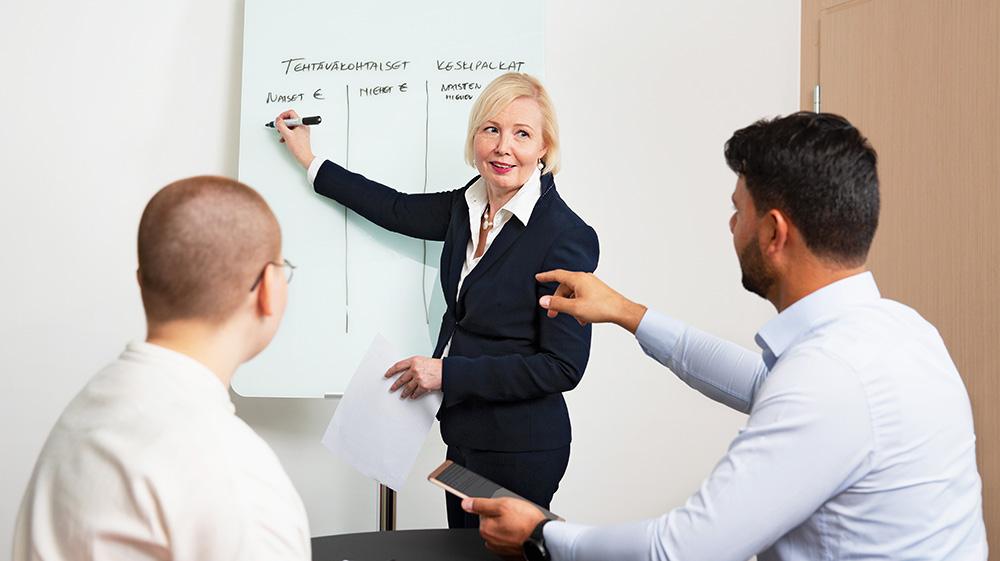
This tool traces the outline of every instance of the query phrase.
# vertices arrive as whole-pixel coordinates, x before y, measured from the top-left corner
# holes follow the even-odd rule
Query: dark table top
[[[347,534],[312,538],[312,561],[468,561],[497,561],[501,558],[486,549],[477,529],[431,529],[427,530],[409,530]]]

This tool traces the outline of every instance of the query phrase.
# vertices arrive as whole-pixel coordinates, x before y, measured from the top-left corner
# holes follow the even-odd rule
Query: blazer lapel
[[[466,216],[459,235],[453,238],[453,253],[451,257],[451,269],[449,273],[449,289],[445,295],[449,304],[461,302],[470,285],[480,278],[503,257],[527,228],[516,216],[506,224],[482,257],[480,261],[463,282],[461,292],[456,300],[455,294],[463,267],[468,243],[471,235],[467,217],[468,208],[465,206]],[[556,191],[552,173],[541,176],[541,195],[532,212],[529,224],[540,218],[543,212],[555,196]]]
[[[448,271],[446,271],[444,297],[447,305],[450,309],[456,301],[457,288],[466,255],[467,246],[471,236],[468,218],[468,209],[465,204],[461,205],[462,211],[454,220],[452,227],[452,232],[449,242],[451,252]]]
[[[525,229],[524,225],[515,217],[508,222],[490,245],[475,268],[468,275],[462,285],[462,289],[459,295],[459,301],[463,298],[469,287],[485,274],[511,247]]]

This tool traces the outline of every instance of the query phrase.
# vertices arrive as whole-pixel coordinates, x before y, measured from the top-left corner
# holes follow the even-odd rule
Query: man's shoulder
[[[807,408],[817,407],[821,404],[835,408],[866,401],[865,382],[857,367],[840,352],[820,336],[794,345],[784,353],[768,374],[754,401],[759,402],[773,396],[794,396],[793,401]]]
[[[91,470],[103,464],[111,471],[118,470],[123,474],[159,477],[219,462],[213,459],[232,457],[228,462],[239,463],[239,456],[252,456],[256,461],[277,462],[271,449],[244,421],[234,415],[223,390],[205,395],[171,379],[171,372],[118,360],[107,365],[93,376],[70,402],[56,421],[38,462],[80,461],[85,457]]]
[[[79,439],[94,438],[114,434],[118,439],[153,445],[175,433],[186,433],[206,424],[206,419],[217,416],[216,412],[202,406],[202,402],[187,393],[170,379],[169,373],[136,367],[119,360],[108,365],[93,376],[67,406],[56,424],[57,428]]]
[[[889,299],[879,299],[831,313],[797,338],[782,356],[761,389],[772,393],[786,388],[797,393],[811,394],[817,400],[837,401],[842,405],[854,403],[867,409],[876,406],[892,409],[894,403],[923,400],[935,388],[951,393],[959,377],[938,332],[913,309]],[[914,386],[911,382],[918,373],[926,383]]]
[[[789,350],[789,354],[808,352],[819,353],[831,360],[839,361],[855,370],[864,370],[880,363],[905,358],[906,348],[919,349],[918,353],[925,354],[947,353],[938,331],[915,310],[901,303],[888,299],[883,298],[835,311],[819,321],[798,339]]]

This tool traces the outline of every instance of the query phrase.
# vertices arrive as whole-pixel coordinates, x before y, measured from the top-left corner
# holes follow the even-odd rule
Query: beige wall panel
[[[885,295],[914,307],[939,329],[969,389],[975,417],[980,471],[984,481],[985,513],[991,544],[1000,544],[1000,387],[997,354],[1000,350],[1000,175],[1000,9],[996,0],[873,0],[840,4],[818,12],[818,63],[824,110],[845,115],[868,135],[879,153],[883,203],[881,222],[869,262]],[[816,55],[804,49],[803,60]]]

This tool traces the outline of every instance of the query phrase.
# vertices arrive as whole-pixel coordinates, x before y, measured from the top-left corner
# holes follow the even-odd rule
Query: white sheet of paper
[[[438,392],[429,393],[418,399],[400,399],[400,390],[390,394],[389,390],[395,378],[384,379],[384,374],[394,363],[403,358],[383,336],[377,334],[351,380],[322,439],[323,445],[360,472],[395,490],[400,491],[432,426],[436,414],[442,404],[442,394]]]

